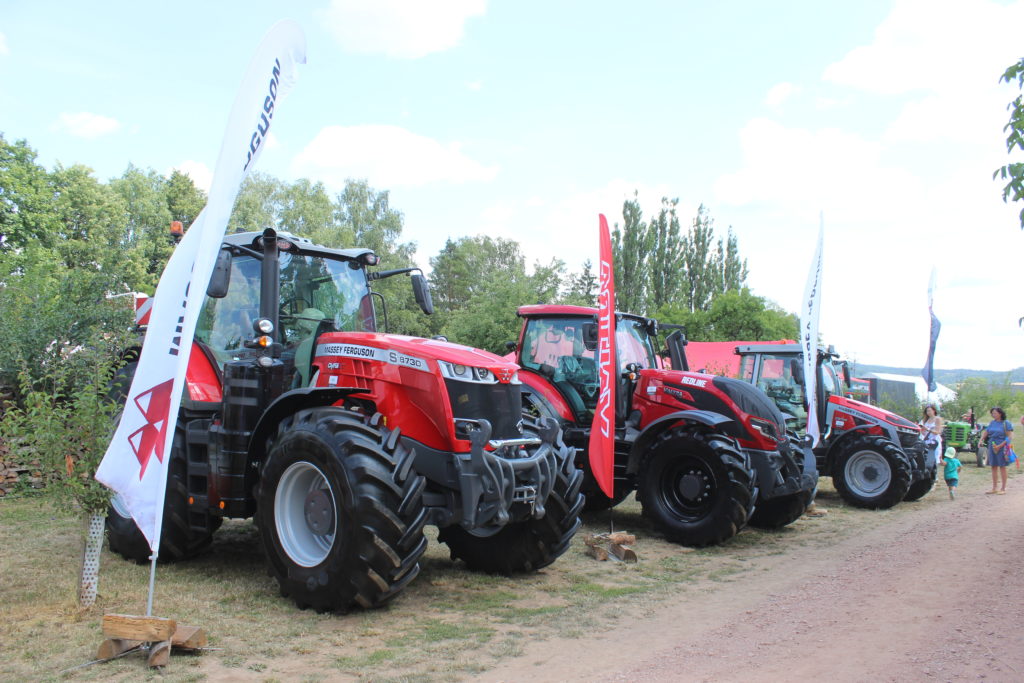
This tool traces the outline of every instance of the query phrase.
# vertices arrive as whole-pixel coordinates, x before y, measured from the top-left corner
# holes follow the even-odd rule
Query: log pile
[[[0,439],[0,497],[13,493],[17,487],[41,488],[44,483],[43,475],[38,459],[26,463],[18,462],[13,456],[7,443]]]

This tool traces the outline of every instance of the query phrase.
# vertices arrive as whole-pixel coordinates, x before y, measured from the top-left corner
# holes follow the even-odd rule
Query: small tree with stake
[[[73,347],[69,344],[53,343],[41,373],[37,368],[31,375],[24,369],[21,374],[22,405],[9,407],[0,423],[0,432],[14,454],[40,460],[48,491],[63,508],[83,512],[87,528],[78,598],[80,607],[87,608],[94,604],[97,592],[100,550],[102,546],[104,520],[111,492],[94,479],[94,474],[109,442],[115,414],[121,407],[106,397],[116,345],[109,337],[90,347]]]

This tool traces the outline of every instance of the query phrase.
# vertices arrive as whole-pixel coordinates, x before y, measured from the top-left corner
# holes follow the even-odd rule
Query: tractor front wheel
[[[573,450],[566,447],[559,436],[551,447],[556,449],[560,465],[550,494],[544,503],[545,515],[539,519],[530,518],[523,521],[512,522],[497,530],[480,530],[476,532],[454,525],[439,529],[438,540],[448,545],[452,560],[462,560],[472,570],[506,575],[537,570],[551,564],[569,548],[572,538],[580,526],[579,515],[584,505],[584,496],[580,493],[584,474],[573,464]],[[524,434],[539,433],[534,417],[524,413]]]
[[[413,470],[413,453],[399,444],[398,435],[379,426],[380,415],[369,418],[334,406],[302,410],[282,421],[268,449],[259,484],[257,520],[271,575],[277,579],[282,595],[290,598],[301,608],[344,612],[357,605],[368,609],[389,601],[420,573],[419,560],[428,545],[422,531],[427,517],[421,499],[426,481]]]
[[[675,427],[658,436],[643,458],[639,472],[637,494],[642,506],[642,511],[669,540],[684,545],[698,547],[722,543],[738,533],[747,522],[753,499],[753,478],[748,457],[729,440],[720,435],[684,427]]]
[[[903,499],[906,502],[912,502],[920,499],[930,492],[934,486],[937,476],[937,467],[931,469],[925,478],[917,481],[912,484]]]
[[[871,435],[862,435],[853,438],[842,446],[836,457],[833,472],[833,485],[846,502],[856,507],[871,509],[883,509],[893,507],[905,498],[910,488],[911,478],[909,461],[896,445],[884,437]]]
[[[788,525],[800,518],[804,513],[813,498],[812,492],[805,491],[764,501],[758,501],[748,523],[752,526],[763,529],[778,529]]]

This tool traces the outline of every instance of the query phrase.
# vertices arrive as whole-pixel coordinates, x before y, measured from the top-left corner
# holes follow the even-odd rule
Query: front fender
[[[342,387],[307,387],[286,392],[273,401],[261,417],[251,436],[248,449],[249,461],[253,463],[259,463],[265,455],[266,443],[284,417],[302,409],[332,405],[355,394],[366,393],[366,389]],[[373,405],[366,401],[368,409],[373,410]]]
[[[721,425],[734,421],[731,418],[715,412],[703,410],[687,410],[671,413],[655,420],[645,427],[631,447],[627,469],[627,474],[636,474],[643,455],[652,442],[662,433],[680,423],[695,425],[701,425],[715,431],[719,431]]]

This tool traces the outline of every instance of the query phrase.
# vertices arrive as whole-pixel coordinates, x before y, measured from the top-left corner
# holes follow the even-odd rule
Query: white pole
[[[154,590],[156,566],[158,552],[154,551],[150,558],[151,562],[149,585],[146,616],[152,616],[152,610],[154,595]]]

